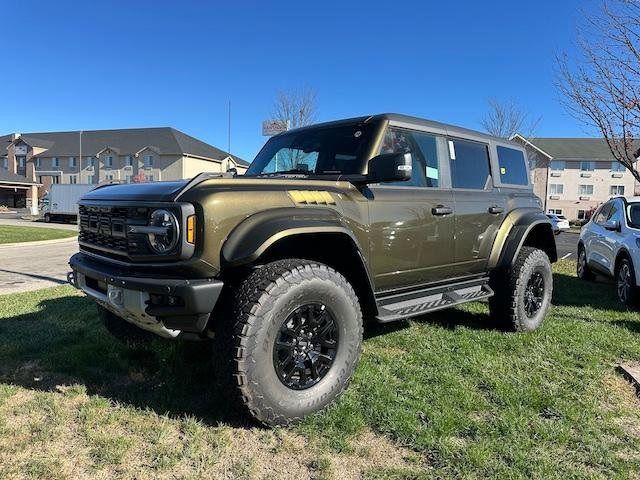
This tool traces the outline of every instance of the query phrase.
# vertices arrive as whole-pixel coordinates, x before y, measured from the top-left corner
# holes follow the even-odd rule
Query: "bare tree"
[[[480,122],[485,131],[492,135],[503,138],[509,138],[518,133],[527,139],[533,136],[540,121],[540,117],[534,120],[532,120],[527,112],[516,102],[512,100],[505,101],[501,101],[495,98],[488,99],[488,110],[485,116]]]
[[[298,90],[284,91],[279,92],[274,103],[272,115],[274,120],[280,121],[287,125],[289,129],[301,127],[314,123],[316,118],[317,108],[316,100],[317,96],[315,90],[307,88]]]
[[[272,115],[273,119],[287,126],[287,129],[293,129],[309,125],[315,122],[316,118],[317,107],[316,100],[317,96],[315,90],[307,88],[298,90],[284,91],[279,92],[274,103]],[[281,151],[277,154],[276,163],[276,169],[281,170],[301,169],[305,164],[309,168],[311,155],[303,152],[298,149],[286,149],[285,151]]]
[[[579,56],[573,62],[566,53],[558,57],[557,85],[562,97],[562,102],[571,114],[600,132],[612,153],[613,158],[626,167],[640,183],[640,173],[636,168],[640,135],[640,3],[635,0],[603,0],[600,10],[591,15],[587,15],[585,23],[579,30],[578,43]]]

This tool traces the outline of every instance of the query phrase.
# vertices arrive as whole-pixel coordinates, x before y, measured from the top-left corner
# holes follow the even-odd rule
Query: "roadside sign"
[[[263,121],[262,126],[262,132],[263,136],[273,136],[288,130],[288,122],[284,121],[276,120],[272,119]]]

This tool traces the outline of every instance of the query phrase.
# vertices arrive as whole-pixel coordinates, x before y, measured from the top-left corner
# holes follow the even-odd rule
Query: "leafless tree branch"
[[[541,120],[541,116],[536,119],[531,119],[527,113],[519,104],[512,100],[506,101],[501,101],[492,97],[488,101],[488,110],[485,116],[480,122],[484,130],[490,134],[498,137],[509,138],[518,132],[526,138],[531,138],[534,134],[537,127]]]

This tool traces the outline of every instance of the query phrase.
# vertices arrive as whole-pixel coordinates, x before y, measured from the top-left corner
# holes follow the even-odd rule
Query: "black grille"
[[[79,219],[80,223],[79,236],[80,245],[90,250],[97,250],[113,254],[126,256],[149,253],[145,238],[135,234],[128,234],[128,225],[146,225],[148,213],[148,208],[93,205],[80,205],[79,207]]]

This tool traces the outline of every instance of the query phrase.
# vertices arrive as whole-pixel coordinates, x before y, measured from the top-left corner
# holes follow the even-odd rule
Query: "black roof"
[[[229,156],[240,165],[247,166],[248,162],[171,127],[159,127],[155,128],[144,128],[82,131],[82,149],[83,155],[95,155],[108,146],[123,155],[134,154],[146,147],[151,147],[155,149],[161,154],[172,154],[179,155],[188,154],[215,160],[221,160]],[[38,132],[21,134],[20,139],[31,146],[46,148],[47,150],[40,155],[44,157],[60,157],[78,155],[80,131],[69,131],[67,132]],[[2,136],[1,139],[10,139],[10,136]]]

